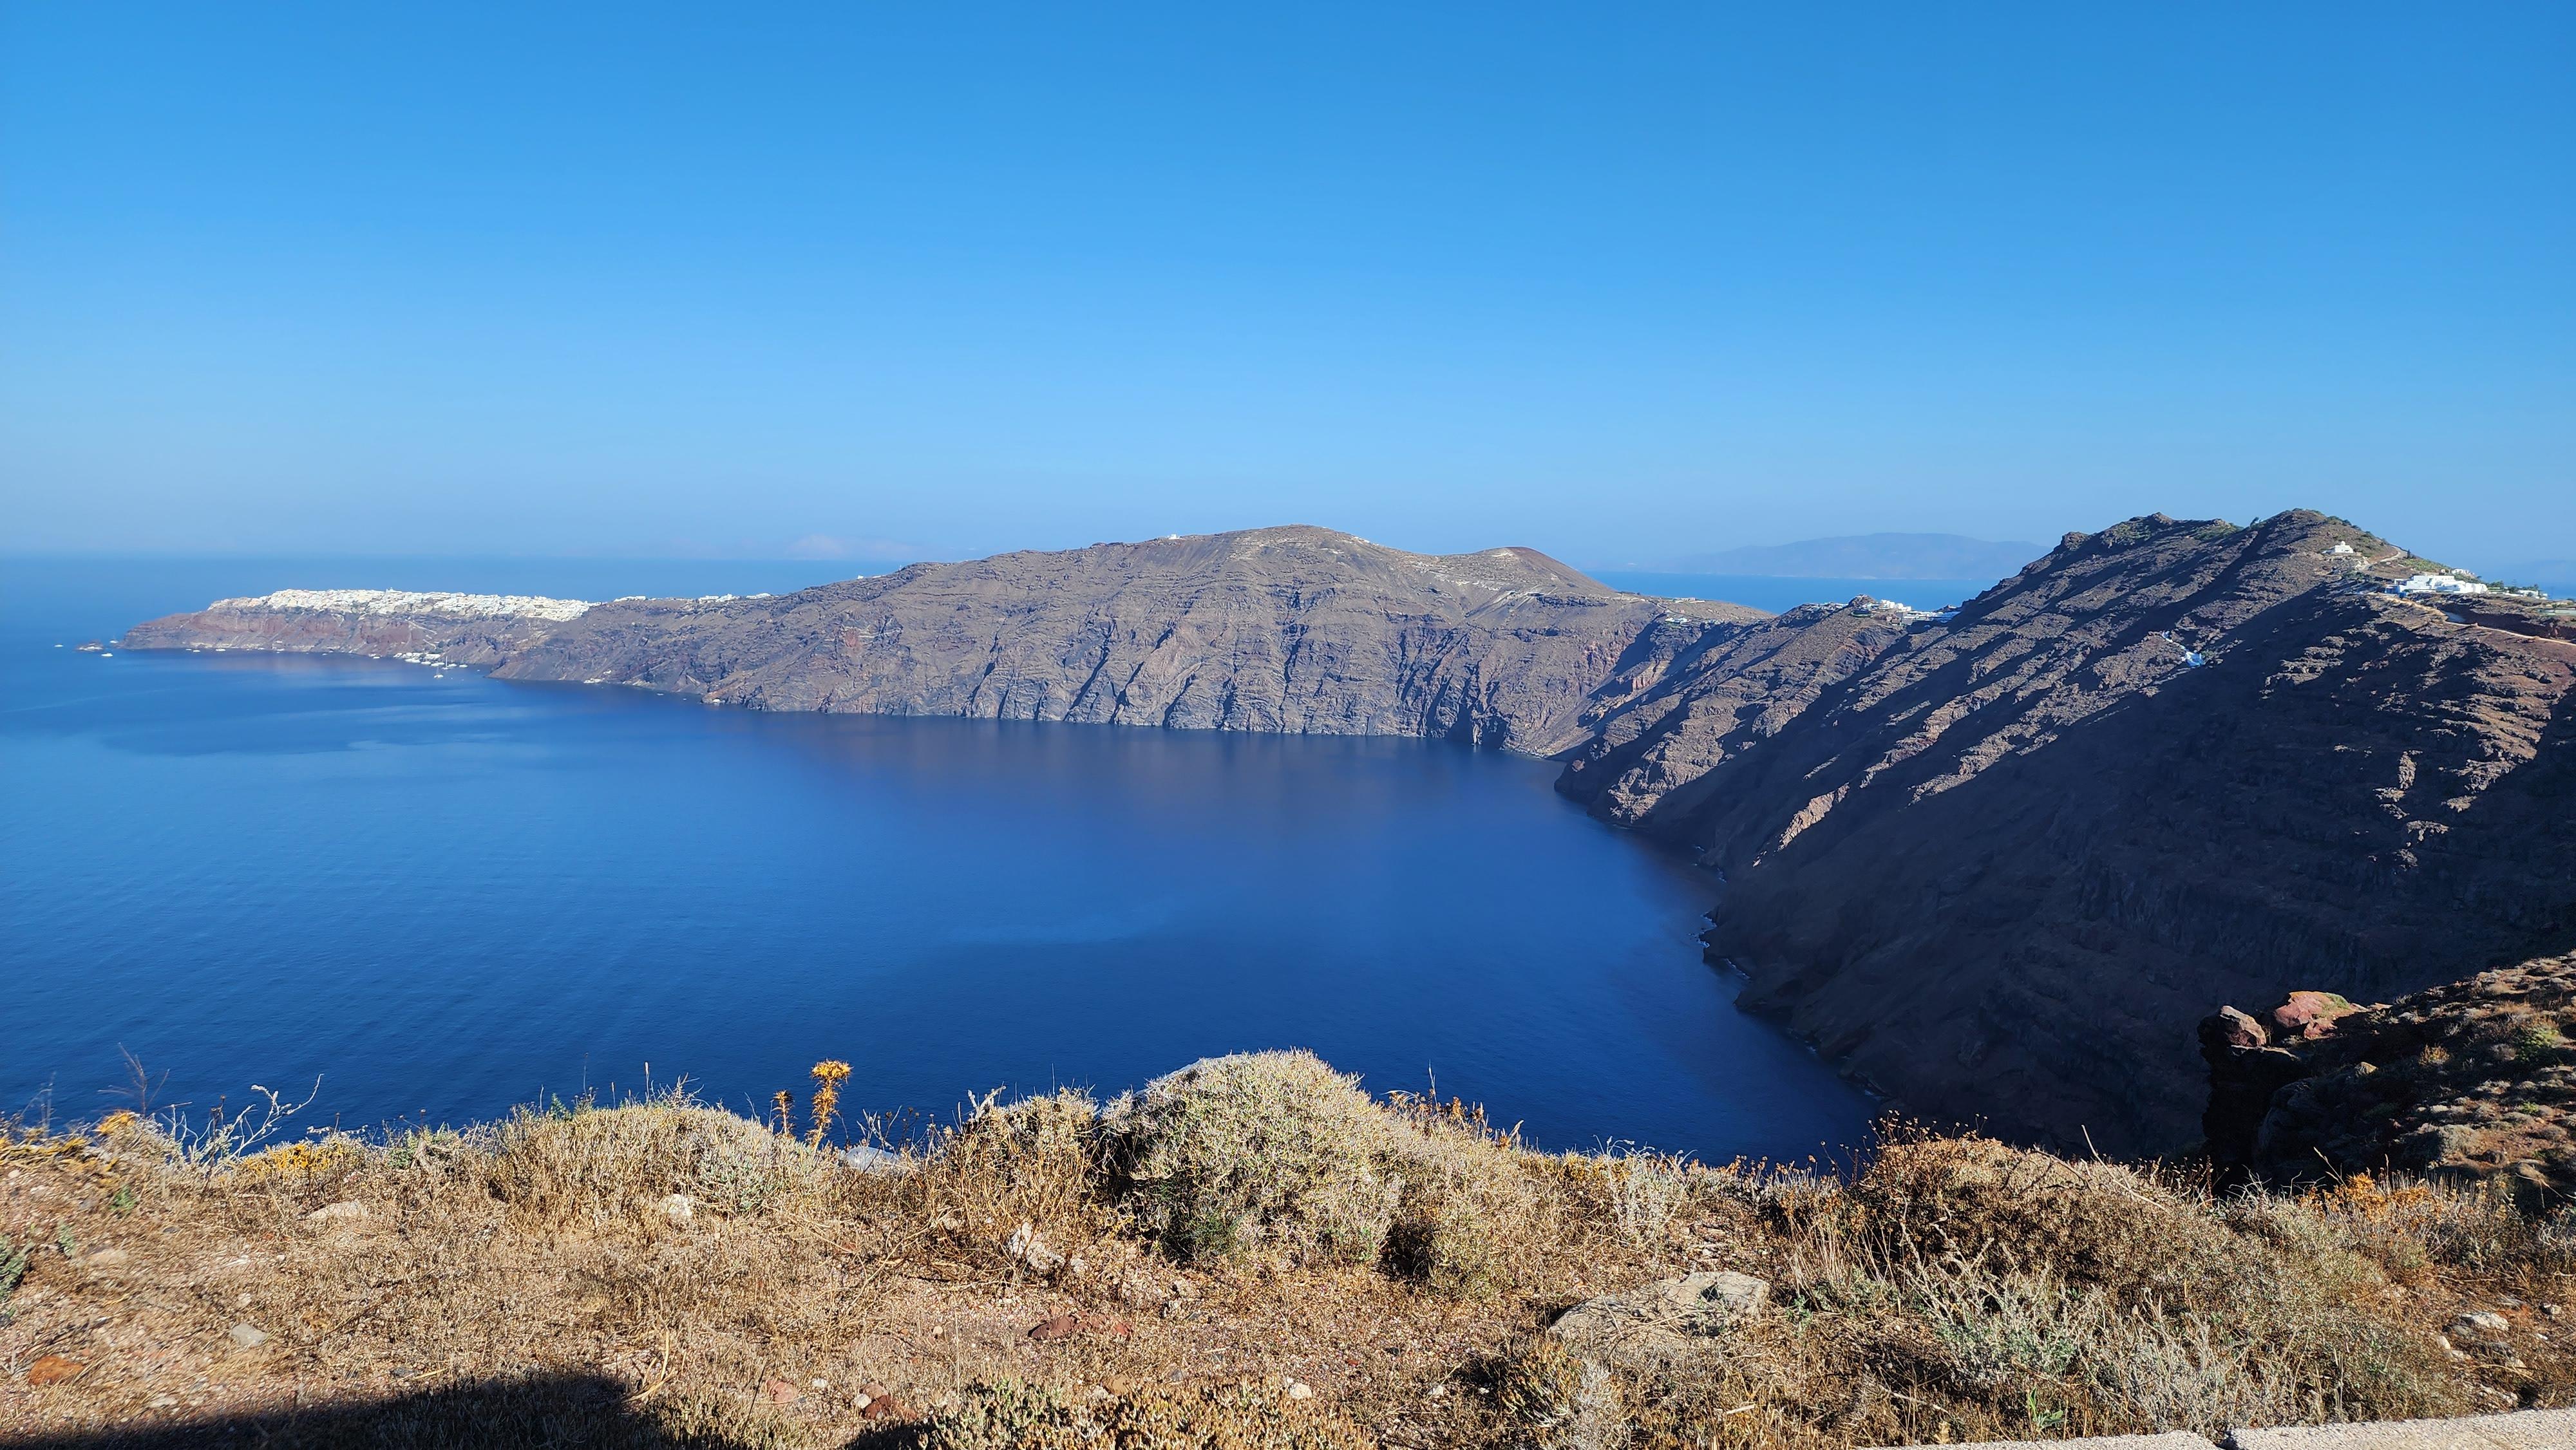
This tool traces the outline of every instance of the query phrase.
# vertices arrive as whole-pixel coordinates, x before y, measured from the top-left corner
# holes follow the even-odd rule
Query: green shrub
[[[1202,1060],[1110,1105],[1101,1124],[1120,1190],[1141,1224],[1182,1261],[1200,1261],[1260,1249],[1304,1260],[1367,1262],[1377,1258],[1396,1213],[1400,1184],[1384,1167],[1394,1136],[1392,1122],[1355,1084],[1303,1050],[1238,1055]]]

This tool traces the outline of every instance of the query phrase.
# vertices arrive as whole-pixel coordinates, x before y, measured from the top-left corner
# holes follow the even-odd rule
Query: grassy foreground
[[[809,1126],[758,1122],[672,1094],[610,1107],[566,1106],[468,1130],[260,1145],[253,1132],[120,1115],[76,1130],[14,1129],[0,1155],[0,1439],[82,1443],[1007,1447],[1847,1446],[2450,1414],[2568,1402],[2576,1386],[2556,1301],[2576,1302],[2576,1220],[2536,1216],[2485,1190],[2353,1178],[2321,1193],[2217,1193],[2187,1172],[2060,1159],[1975,1138],[1893,1135],[1846,1181],[1758,1166],[1529,1151],[1456,1102],[1371,1098],[1308,1054],[1213,1058],[1105,1105],[1074,1092],[981,1106],[916,1149],[852,1162]],[[1720,1268],[1767,1280],[1768,1301],[1718,1332],[1599,1343],[1549,1326],[1577,1302]],[[817,1076],[826,1129],[840,1076]]]

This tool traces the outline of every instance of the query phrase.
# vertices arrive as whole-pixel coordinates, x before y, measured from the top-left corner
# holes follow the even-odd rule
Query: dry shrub
[[[493,1130],[481,1164],[488,1189],[524,1221],[556,1225],[583,1222],[600,1225],[642,1218],[654,1203],[676,1192],[720,1213],[753,1214],[815,1184],[825,1169],[824,1157],[790,1138],[734,1114],[705,1106],[677,1092],[612,1108],[540,1112],[523,1109]]]
[[[2422,1181],[2359,1174],[2296,1199],[2265,1196],[2246,1200],[2245,1217],[2286,1238],[2323,1238],[2359,1250],[2401,1281],[2420,1282],[2438,1265],[2488,1274],[2541,1256],[2551,1241],[2546,1231],[2558,1218],[2535,1220],[2518,1209],[2509,1190],[2499,1184]]]
[[[1179,1260],[1193,1262],[1258,1251],[1304,1260],[1364,1263],[1377,1258],[1395,1216],[1400,1186],[1382,1166],[1395,1137],[1392,1121],[1363,1091],[1308,1052],[1288,1050],[1204,1059],[1112,1103],[1102,1120],[1120,1186],[1140,1224]]]
[[[1398,1095],[1387,1113],[1394,1127],[1379,1163],[1397,1185],[1397,1208],[1379,1261],[1387,1271],[1449,1296],[1484,1297],[1525,1284],[1553,1238],[1529,1155],[1455,1103],[1445,1110]]]
[[[1376,1450],[1376,1438],[1337,1410],[1317,1400],[1293,1398],[1285,1382],[1277,1379],[1195,1389],[1155,1388],[1122,1395],[1099,1391],[1083,1396],[1005,1379],[975,1383],[932,1419],[922,1438],[923,1450],[1086,1450],[1105,1445],[1127,1450]]]
[[[2287,1199],[2261,1198],[2230,1206],[2198,1186],[2103,1162],[2072,1162],[1972,1138],[1895,1141],[1845,1189],[1817,1188],[1782,1201],[1775,1218],[1788,1238],[1792,1312],[1834,1319],[1835,1352],[1886,1383],[1903,1403],[1942,1405],[1948,1423],[2017,1434],[2185,1429],[2217,1434],[2232,1425],[2442,1413],[2464,1407],[2434,1343],[2390,1319],[2377,1293],[2387,1280],[2325,1223]]]
[[[218,1173],[218,1181],[231,1190],[256,1190],[290,1211],[313,1207],[345,1193],[372,1160],[368,1145],[352,1137],[337,1133],[306,1141],[290,1142],[243,1157]]]
[[[1505,1416],[1527,1429],[1539,1444],[1553,1446],[1595,1446],[1614,1439],[1624,1417],[1621,1390],[1611,1371],[1603,1363],[1579,1357],[1554,1336],[1540,1335],[1523,1340],[1505,1355],[1494,1377],[1497,1406]]]
[[[964,1122],[937,1137],[926,1160],[910,1174],[916,1204],[927,1222],[952,1222],[975,1238],[999,1243],[1025,1223],[1042,1242],[1066,1253],[1115,1229],[1119,1221],[1104,1197],[1100,1109],[1088,1093],[1065,1089],[998,1107],[990,1098],[977,1103]]]
[[[1847,1190],[1850,1223],[1867,1241],[1934,1260],[1987,1263],[2002,1269],[2045,1266],[2068,1283],[2130,1294],[2162,1285],[2189,1285],[2225,1263],[2229,1235],[2206,1199],[2175,1194],[2122,1164],[2098,1161],[2071,1161],[1975,1137],[1908,1137],[1887,1144]]]

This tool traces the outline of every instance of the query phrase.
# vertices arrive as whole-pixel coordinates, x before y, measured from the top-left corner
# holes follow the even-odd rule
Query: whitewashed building
[[[2489,587],[2482,582],[2448,573],[2419,573],[2391,585],[2390,592],[2401,595],[2435,594],[2440,595],[2472,595],[2489,593]]]

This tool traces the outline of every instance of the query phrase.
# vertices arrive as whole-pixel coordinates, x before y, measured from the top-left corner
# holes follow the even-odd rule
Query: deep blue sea
[[[1809,603],[1843,603],[1861,595],[1903,603],[1921,609],[1935,609],[1964,602],[1999,582],[1993,579],[1928,579],[1918,580],[1813,578],[1603,570],[1593,576],[1615,588],[1653,595],[1727,601],[1775,613]]]
[[[851,1105],[947,1117],[971,1091],[1081,1084],[1112,1092],[1212,1052],[1301,1045],[1385,1088],[1459,1093],[1558,1148],[1629,1140],[1713,1157],[1797,1157],[1859,1139],[1869,1106],[1804,1050],[1732,1007],[1735,983],[1702,964],[1693,938],[1714,883],[1555,797],[1548,764],[1425,742],[751,713],[621,690],[518,684],[387,661],[119,652],[104,658],[63,647],[217,597],[291,586],[496,589],[587,596],[780,590],[833,577],[830,566],[546,561],[17,562],[0,571],[0,1113],[50,1095],[57,1116],[96,1116],[134,1052],[178,1103],[239,1102],[249,1085],[322,1089],[311,1118],[355,1125],[482,1118],[548,1095],[689,1081],[735,1105],[763,1099],[824,1056],[852,1061]]]

